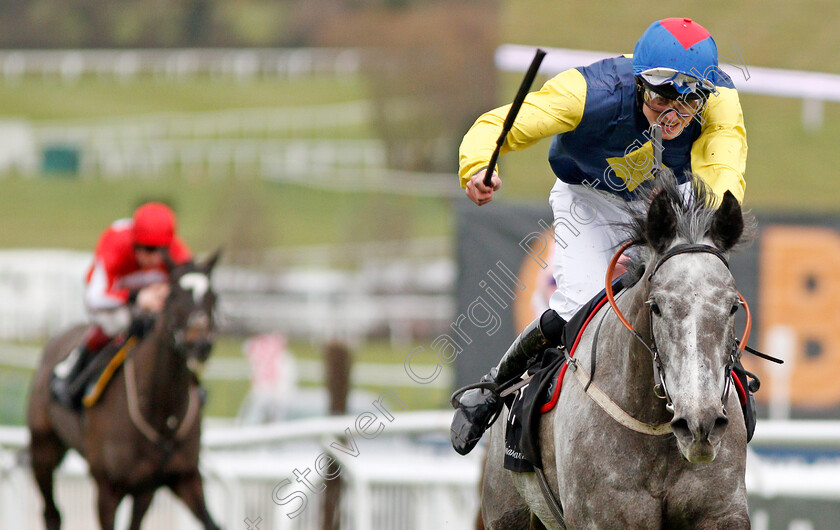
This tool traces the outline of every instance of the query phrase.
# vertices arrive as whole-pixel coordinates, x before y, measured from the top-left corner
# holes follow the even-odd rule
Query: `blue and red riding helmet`
[[[649,86],[662,88],[679,96],[713,91],[719,80],[718,56],[716,43],[708,31],[701,25],[688,18],[667,18],[653,23],[644,33],[635,46],[633,57],[634,75],[639,77]]]

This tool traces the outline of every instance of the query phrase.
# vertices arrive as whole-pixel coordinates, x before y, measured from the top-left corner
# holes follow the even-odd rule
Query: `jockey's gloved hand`
[[[154,326],[155,320],[155,316],[152,314],[143,312],[134,315],[131,323],[125,335],[126,339],[129,337],[142,337]]]
[[[156,283],[143,288],[137,293],[135,305],[139,310],[151,313],[159,313],[163,308],[167,297],[169,293],[169,285],[165,283]]]

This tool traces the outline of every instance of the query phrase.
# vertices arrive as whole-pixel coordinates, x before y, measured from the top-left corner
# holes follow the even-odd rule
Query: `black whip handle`
[[[532,84],[536,76],[542,61],[547,52],[538,48],[526,74],[513,101],[503,125],[503,130],[497,142],[486,171],[483,182],[486,186],[490,186],[493,172],[499,157],[501,148],[505,142],[507,135],[512,128],[517,115]]]

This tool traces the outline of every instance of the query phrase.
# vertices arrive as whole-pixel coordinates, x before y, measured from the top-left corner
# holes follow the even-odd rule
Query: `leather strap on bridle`
[[[662,254],[654,266],[648,277],[649,282],[661,266],[670,258],[680,254],[689,253],[708,253],[714,255],[720,259],[728,269],[729,267],[728,260],[724,253],[712,246],[701,244],[681,244],[673,247]]]
[[[653,354],[654,351],[623,315],[615,302],[614,294],[612,286],[612,277],[616,266],[623,252],[636,242],[630,240],[618,250],[609,263],[606,275],[606,295],[611,307],[623,325]],[[728,262],[724,254],[719,250],[708,245],[687,244],[674,247],[662,255],[654,266],[652,271],[648,276],[648,282],[667,259],[679,254],[694,252],[703,252],[712,254],[721,259],[728,268]],[[738,349],[742,354],[746,347],[752,327],[752,320],[750,308],[742,294],[738,292],[741,303],[745,309],[746,317],[745,328],[741,339],[738,343]]]
[[[655,342],[649,343],[630,323],[621,312],[615,302],[612,286],[612,276],[622,253],[636,242],[631,241],[624,244],[616,253],[611,260],[607,269],[605,291],[611,307],[621,322],[633,335],[651,354],[654,365],[654,393],[659,397],[666,400],[666,409],[673,411],[673,405],[664,378],[664,372],[661,359]],[[733,368],[745,349],[750,333],[752,325],[752,319],[749,307],[743,296],[738,292],[740,303],[744,306],[746,314],[746,321],[742,341],[736,339],[726,365],[724,387],[721,399],[724,404],[727,400]],[[688,253],[708,253],[717,257],[729,268],[728,261],[724,253],[718,249],[709,245],[697,244],[682,244],[673,247],[661,255],[653,266],[648,278],[649,283],[665,261],[677,255]],[[651,314],[650,318],[652,327],[653,312],[650,307]],[[654,339],[651,328],[651,342]]]

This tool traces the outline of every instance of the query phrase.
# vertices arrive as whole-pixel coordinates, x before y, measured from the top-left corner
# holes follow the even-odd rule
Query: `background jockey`
[[[717,45],[707,30],[691,19],[673,18],[653,22],[638,41],[633,55],[606,59],[588,66],[566,70],[548,81],[540,91],[528,95],[501,152],[522,149],[553,135],[548,161],[557,178],[549,198],[555,220],[573,218],[586,220],[575,225],[576,237],[563,237],[567,247],[555,249],[553,269],[556,287],[545,313],[525,328],[499,362],[482,380],[494,386],[523,373],[529,360],[559,342],[565,322],[603,288],[608,263],[622,236],[611,224],[629,220],[621,203],[635,200],[651,178],[654,159],[650,130],[654,122],[662,125],[663,165],[671,169],[681,184],[686,182],[686,171],[691,171],[709,186],[719,200],[727,189],[741,202],[745,191],[746,136],[739,98],[729,77],[718,69]],[[503,182],[495,172],[489,187],[482,181],[509,107],[503,107],[481,115],[462,140],[460,152],[460,181],[470,199],[480,206],[491,201]],[[464,455],[473,448],[501,408],[502,402],[494,391],[474,389],[462,394],[453,420],[451,436],[455,450]]]
[[[151,201],[137,208],[132,218],[117,220],[103,232],[96,247],[94,261],[87,274],[84,300],[91,324],[80,345],[71,352],[66,359],[55,367],[51,388],[59,401],[64,405],[77,408],[85,386],[72,384],[88,361],[115,337],[127,331],[136,316],[154,314],[162,309],[168,293],[168,271],[165,256],[177,266],[192,260],[191,250],[176,236],[176,218],[169,206]]]

